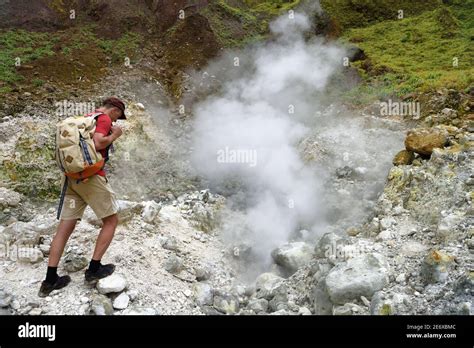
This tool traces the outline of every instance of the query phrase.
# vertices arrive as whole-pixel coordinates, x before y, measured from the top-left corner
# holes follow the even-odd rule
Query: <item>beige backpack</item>
[[[96,119],[103,113],[96,113],[89,116],[70,117],[57,123],[56,142],[56,160],[59,167],[66,176],[73,179],[82,180],[87,178],[95,174],[103,168],[105,162],[101,154],[95,148],[93,137],[96,126]]]

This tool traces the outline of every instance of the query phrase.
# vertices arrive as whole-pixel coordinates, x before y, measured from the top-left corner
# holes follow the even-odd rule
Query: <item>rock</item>
[[[120,310],[122,310],[128,307],[130,299],[130,298],[126,293],[122,293],[118,296],[117,296],[113,302],[113,308]]]
[[[392,162],[394,166],[403,165],[411,165],[415,157],[414,152],[405,150],[402,150],[396,154]]]
[[[425,283],[445,282],[448,277],[448,273],[451,267],[453,267],[454,262],[454,258],[447,254],[437,250],[432,250],[427,256],[424,261],[422,266],[421,273]]]
[[[93,297],[92,300],[90,309],[93,314],[98,315],[110,315],[114,312],[111,300],[107,297],[103,295],[98,294]]]
[[[20,247],[18,250],[18,260],[22,262],[33,263],[35,263],[43,261],[43,253],[37,248],[30,248]]]
[[[262,273],[256,280],[256,286],[255,286],[257,298],[264,298],[270,300],[274,297],[275,291],[278,287],[284,280],[284,279],[272,273]]]
[[[404,305],[410,301],[408,297],[404,294],[395,293],[387,294],[381,291],[377,291],[373,296],[370,305],[370,314],[375,315],[395,315],[401,313],[401,309]]]
[[[328,258],[337,256],[337,251],[341,249],[348,244],[348,241],[344,238],[333,233],[325,233],[320,239],[316,245],[315,250],[315,256],[319,258]]]
[[[455,228],[464,218],[463,214],[457,213],[454,213],[445,215],[441,218],[439,223],[437,227],[437,231],[436,232],[439,237],[445,239],[445,240],[450,239],[455,239],[458,233],[456,232],[460,229]]]
[[[27,314],[32,315],[41,315],[42,311],[42,309],[40,308],[34,308]]]
[[[113,274],[109,276],[101,279],[97,282],[97,287],[98,291],[102,294],[115,293],[123,291],[126,287],[127,286],[127,282],[125,278],[121,275],[119,274]]]
[[[401,255],[412,257],[424,252],[429,248],[423,244],[416,241],[409,241],[402,245],[402,246],[400,251]]]
[[[39,243],[40,235],[35,229],[33,223],[27,223],[19,221],[16,221],[5,228],[0,236],[0,241],[11,244],[15,243],[18,245],[36,245]]]
[[[88,259],[83,256],[73,252],[66,254],[66,256],[64,262],[64,268],[69,272],[76,272],[81,270],[88,266]]]
[[[156,315],[158,314],[155,309],[148,307],[135,307],[133,308],[129,308],[123,311],[122,314],[127,315]]]
[[[262,298],[258,299],[254,299],[250,300],[247,306],[250,309],[254,312],[258,314],[259,313],[263,313],[267,312],[268,308],[268,302],[266,299]]]
[[[430,156],[434,148],[443,148],[446,144],[448,139],[446,133],[434,128],[428,129],[419,128],[409,131],[405,140],[405,146],[407,151],[412,151],[417,153],[423,156]]]
[[[293,314],[287,310],[283,309],[282,309],[280,310],[279,310],[275,312],[270,313],[270,315],[288,315]]]
[[[361,231],[360,229],[353,227],[351,227],[346,230],[347,235],[352,236],[357,236]]]
[[[127,292],[128,297],[129,295],[130,301],[133,301],[137,299],[138,295],[138,291],[136,290],[130,290],[128,291]]]
[[[144,202],[144,206],[143,210],[142,217],[145,222],[150,223],[150,224],[155,223],[155,219],[156,219],[161,209],[161,205],[154,201],[147,201],[149,202]]]
[[[395,279],[396,282],[402,284],[406,281],[406,274],[404,273],[400,273]]]
[[[169,250],[174,251],[178,251],[178,243],[175,237],[171,236],[167,237],[164,237],[160,239],[160,243],[163,248]]]
[[[382,289],[388,282],[388,265],[380,254],[373,253],[364,255],[350,259],[346,262],[336,265],[329,273],[326,278],[326,285],[329,296],[332,302],[336,304],[344,304],[354,299],[358,299],[362,296],[369,298],[377,291]]]
[[[143,210],[143,206],[141,203],[133,202],[122,200],[118,200],[119,212],[118,211],[119,221],[123,223],[130,220],[134,215],[138,215],[142,214]]]
[[[286,284],[282,283],[275,289],[273,298],[269,301],[269,308],[271,312],[275,312],[283,309],[284,310],[288,310],[288,297]]]
[[[352,315],[352,307],[348,304],[344,304],[346,305],[334,307],[333,311],[333,315]]]
[[[165,262],[164,265],[165,270],[172,274],[179,273],[183,268],[183,263],[182,259],[174,254],[171,254]]]
[[[55,218],[51,217],[46,217],[48,218],[41,218],[30,222],[31,226],[32,224],[32,229],[37,232],[40,236],[43,235],[51,235],[55,233],[57,229],[57,227],[59,223]]]
[[[0,308],[4,308],[9,306],[12,301],[13,298],[11,294],[7,292],[3,289],[0,289]]]
[[[13,314],[9,311],[10,310],[4,308],[0,308],[0,316],[5,316]]]
[[[301,315],[312,315],[311,310],[305,307],[300,307],[298,311],[298,314]]]
[[[19,205],[22,199],[22,195],[12,190],[2,187],[0,187],[0,207],[6,208],[7,207],[15,207]]]
[[[119,211],[118,210],[119,223],[123,223],[131,220],[134,215],[141,215],[143,211],[143,206],[141,203],[133,202],[122,200],[118,200],[117,203],[118,203]],[[98,227],[102,225],[102,221],[99,219],[97,217],[90,207],[87,207],[85,211],[83,216],[84,220],[93,225]]]
[[[49,254],[51,245],[49,244],[41,244],[38,246],[40,250],[43,254],[44,256],[48,256]]]
[[[337,168],[335,173],[338,178],[352,178],[354,175],[354,169],[348,166],[343,166],[345,167]]]
[[[311,247],[307,243],[301,242],[293,242],[285,245],[272,251],[271,255],[276,264],[282,267],[284,271],[290,275],[297,271],[301,267],[308,263],[311,260],[313,252]]]
[[[145,110],[145,106],[141,103],[136,103],[135,105],[137,108],[138,109],[142,111],[143,111]]]
[[[388,229],[389,228],[396,223],[396,221],[393,217],[389,216],[387,217],[385,217],[380,220],[380,227],[384,230]]]
[[[313,286],[311,294],[313,303],[314,314],[319,315],[328,315],[332,314],[333,305],[328,294],[326,285],[325,278],[323,278]]]
[[[389,240],[393,238],[394,238],[394,233],[391,231],[389,230],[385,230],[381,232],[376,236],[376,241],[382,241]]]
[[[226,314],[236,314],[239,310],[239,300],[233,295],[229,293],[220,291],[216,291],[213,302],[213,307],[220,312]]]
[[[201,265],[203,266],[199,266],[194,269],[195,276],[197,281],[205,281],[211,278],[211,269],[210,267],[206,265]]]
[[[347,46],[347,52],[350,62],[353,62],[362,60],[366,59],[366,56],[364,51],[359,47],[355,45],[351,44]]]
[[[196,302],[199,306],[212,305],[213,303],[213,291],[210,285],[209,285],[205,283],[195,283],[193,287],[194,294],[194,298]]]

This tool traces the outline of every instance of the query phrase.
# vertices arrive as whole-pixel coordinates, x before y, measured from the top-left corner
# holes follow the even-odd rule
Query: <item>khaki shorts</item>
[[[79,182],[73,179],[68,179],[68,184],[61,214],[61,219],[66,220],[72,220],[81,219],[87,205],[90,206],[99,219],[101,219],[117,213],[119,209],[115,194],[111,188],[106,178],[99,175],[94,175],[86,181]]]

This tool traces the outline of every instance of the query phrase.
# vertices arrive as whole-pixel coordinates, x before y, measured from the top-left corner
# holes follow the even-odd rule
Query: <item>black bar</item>
[[[16,346],[44,346],[55,345],[68,346],[75,345],[87,347],[95,345],[122,345],[141,346],[149,342],[170,345],[193,345],[200,344],[225,346],[231,343],[243,346],[276,344],[291,347],[301,345],[321,343],[351,347],[358,346],[416,346],[473,347],[474,340],[473,329],[474,320],[468,316],[240,316],[61,316],[2,316],[0,320],[0,348]],[[19,326],[28,323],[32,325],[55,325],[55,341],[50,341],[46,338],[19,338]],[[431,335],[436,334],[455,334],[457,337],[426,337],[408,338],[407,334]]]

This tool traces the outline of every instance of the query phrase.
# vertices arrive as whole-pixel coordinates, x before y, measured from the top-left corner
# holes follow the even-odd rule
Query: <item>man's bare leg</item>
[[[86,272],[86,281],[94,281],[110,275],[114,272],[115,268],[113,264],[102,265],[100,262],[102,258],[109,246],[114,236],[115,231],[118,224],[118,218],[117,214],[115,214],[102,219],[103,225],[96,242],[96,244],[92,259]]]
[[[102,219],[103,225],[99,235],[97,239],[95,248],[92,259],[95,260],[101,260],[106,251],[110,244],[114,236],[115,231],[118,224],[118,218],[117,214],[115,214]]]
[[[60,220],[60,222],[56,234],[53,239],[50,249],[48,267],[57,267],[58,265],[66,244],[70,236],[74,230],[77,220]]]
[[[59,277],[57,274],[57,268],[66,244],[75,227],[77,219],[72,220],[61,220],[56,233],[51,244],[46,279],[42,282],[40,290],[38,294],[41,297],[48,296],[51,291],[63,288],[68,285],[71,280],[71,278],[67,275]]]

